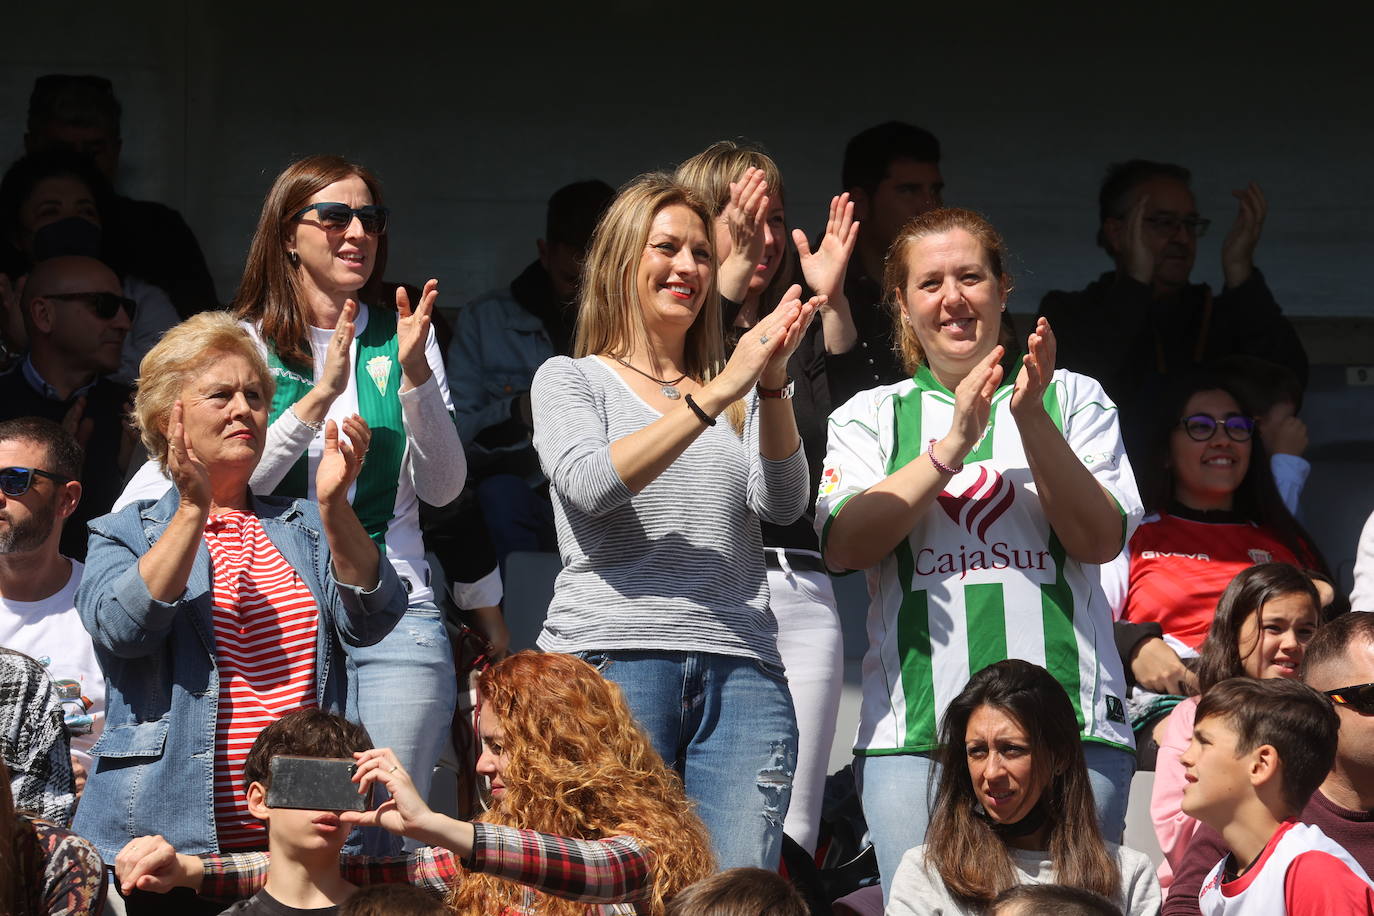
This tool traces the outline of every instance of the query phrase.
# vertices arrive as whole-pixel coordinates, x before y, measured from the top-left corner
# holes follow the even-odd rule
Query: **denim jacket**
[[[174,488],[157,502],[139,501],[92,521],[87,560],[76,604],[107,679],[107,718],[104,732],[91,751],[95,761],[72,827],[95,844],[109,863],[128,840],[146,834],[162,834],[181,853],[218,852],[213,796],[216,725],[220,689],[212,614],[212,578],[209,552],[201,541],[184,594],[172,604],[154,600],[138,570],[138,560],[165,531],[180,501]],[[304,500],[254,496],[252,506],[269,538],[310,589],[321,614],[316,653],[316,700],[323,710],[346,714],[346,666],[341,643],[360,646],[378,643],[393,627],[406,609],[406,594],[391,564],[382,557],[379,584],[369,592],[335,581],[317,504]]]

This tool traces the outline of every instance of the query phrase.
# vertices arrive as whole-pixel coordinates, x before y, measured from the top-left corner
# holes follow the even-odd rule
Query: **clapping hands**
[[[1236,218],[1223,243],[1222,250],[1222,263],[1225,285],[1229,290],[1244,284],[1253,270],[1254,253],[1262,233],[1264,221],[1267,215],[1267,203],[1258,185],[1252,181],[1244,188],[1230,192],[1239,202]]]

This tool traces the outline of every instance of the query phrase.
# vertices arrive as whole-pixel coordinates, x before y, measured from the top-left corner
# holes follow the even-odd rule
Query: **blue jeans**
[[[939,778],[939,768],[932,758],[923,754],[900,754],[885,756],[855,756],[855,773],[861,795],[870,838],[875,847],[885,902],[898,867],[905,852],[924,843]],[[1121,841],[1135,760],[1133,753],[1094,742],[1083,742],[1083,749],[1100,825],[1106,840],[1117,843]]]
[[[704,653],[615,651],[581,653],[621,690],[636,718],[665,762],[681,773],[686,789],[709,833],[719,869],[747,866],[777,869],[796,758],[797,730],[792,701],[782,669],[750,659]]]
[[[412,603],[391,632],[376,645],[365,647],[347,646],[350,709],[355,710],[376,747],[391,747],[410,776],[422,798],[428,798],[434,767],[448,741],[457,698],[457,684],[450,643],[436,604],[429,600]],[[362,852],[373,855],[391,855],[400,848],[399,839],[377,828],[364,829]]]

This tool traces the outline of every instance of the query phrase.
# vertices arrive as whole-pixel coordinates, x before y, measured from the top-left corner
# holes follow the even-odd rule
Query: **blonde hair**
[[[650,883],[641,905],[652,916],[663,916],[665,901],[715,870],[708,835],[684,793],[679,776],[664,763],[637,724],[618,687],[604,679],[589,663],[568,655],[522,651],[483,672],[479,684],[483,712],[497,715],[502,725],[509,762],[503,774],[505,793],[481,821],[582,839],[602,839],[621,834],[635,838],[649,859]],[[526,887],[492,875],[461,873],[448,901],[457,914],[492,914],[520,908]],[[587,905],[538,893],[538,913],[584,915]]]
[[[710,208],[714,220],[722,214],[729,202],[731,181],[737,181],[748,167],[763,169],[769,197],[781,205],[785,200],[785,190],[780,170],[774,161],[760,146],[724,140],[715,143],[679,165],[673,176],[676,181],[694,191]],[[792,256],[790,234],[784,230],[783,261],[760,298],[768,310],[775,307],[792,282],[794,260]]]
[[[620,358],[629,355],[632,342],[646,337],[635,277],[656,215],[667,207],[680,205],[689,208],[702,222],[713,267],[701,310],[686,335],[683,368],[694,381],[707,382],[724,368],[724,333],[714,267],[715,253],[711,211],[693,191],[662,171],[640,175],[622,187],[596,227],[583,265],[573,357],[597,354]],[[729,406],[726,413],[737,434],[743,429],[744,411],[742,401]]]
[[[905,372],[913,375],[927,359],[912,326],[904,319],[905,291],[909,275],[908,254],[911,246],[920,239],[961,229],[978,241],[983,249],[992,273],[1004,292],[1012,289],[1012,277],[1004,268],[1006,252],[1002,237],[986,218],[974,211],[960,208],[942,208],[929,211],[909,221],[900,231],[890,246],[885,263],[883,287],[884,297],[891,311],[894,347],[902,359]],[[1007,333],[998,333],[1004,346],[1008,343]],[[1003,330],[1009,330],[1004,318]]]
[[[274,382],[262,353],[245,329],[226,311],[215,310],[200,313],[169,329],[140,362],[133,413],[144,447],[166,473],[168,441],[166,429],[174,405],[187,381],[203,371],[210,354],[242,356],[261,380],[263,398],[270,403],[274,389]]]
[[[602,352],[609,356],[626,356],[633,341],[644,337],[644,321],[634,280],[656,215],[666,207],[681,206],[691,210],[701,222],[714,264],[716,245],[711,231],[711,212],[691,190],[673,180],[666,172],[651,172],[634,179],[621,188],[596,227],[582,267],[582,291],[577,304],[577,334],[573,342],[573,357]],[[725,363],[725,350],[720,327],[720,297],[717,293],[714,270],[699,314],[688,330],[684,357],[688,376],[701,381],[716,377]]]

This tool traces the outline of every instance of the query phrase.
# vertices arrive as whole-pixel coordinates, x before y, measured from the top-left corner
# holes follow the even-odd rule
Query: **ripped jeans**
[[[797,730],[793,705],[782,669],[752,659],[702,653],[634,651],[584,652],[580,655],[621,688],[632,711],[662,757],[682,775],[687,793],[708,830],[719,869],[748,866],[777,869],[796,756]]]

